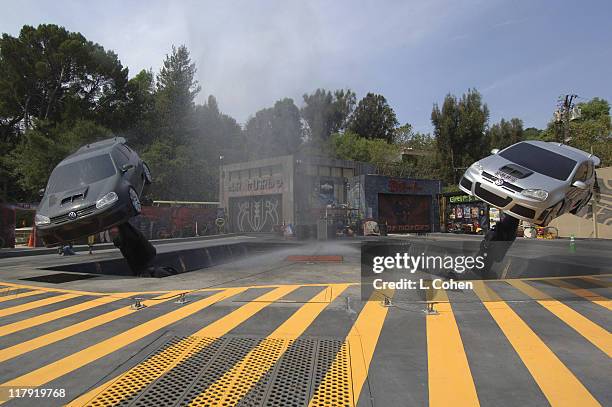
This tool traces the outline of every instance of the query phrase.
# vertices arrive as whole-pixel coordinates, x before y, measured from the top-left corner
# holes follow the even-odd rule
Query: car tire
[[[128,196],[130,201],[130,205],[135,216],[140,214],[142,209],[140,199],[134,188],[130,187],[129,189]]]
[[[145,185],[150,185],[152,182],[152,178],[149,166],[144,162],[143,163],[143,167],[144,181]]]

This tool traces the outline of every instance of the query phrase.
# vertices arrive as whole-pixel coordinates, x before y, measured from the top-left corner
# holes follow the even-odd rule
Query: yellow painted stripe
[[[607,309],[612,311],[612,301],[607,298],[600,295],[592,291],[579,287],[568,282],[563,280],[550,280],[549,283],[557,286],[567,290],[574,294],[584,298],[594,303]]]
[[[3,317],[31,310],[37,308],[53,304],[75,298],[79,297],[81,295],[73,294],[65,294],[61,295],[55,296],[52,297],[30,302],[12,307],[3,309],[0,310],[0,317]]]
[[[537,300],[537,302],[564,322],[605,353],[612,358],[612,335],[604,329],[565,304],[554,299],[545,293],[526,283],[518,280],[510,280],[507,282],[530,297]]]
[[[44,292],[45,291],[36,290],[32,291],[16,293],[4,293],[4,291],[0,297],[0,302],[1,302],[22,298],[37,295],[43,294]]]
[[[529,277],[521,278],[521,280],[543,280],[556,279],[554,280],[561,279],[568,279],[583,278],[587,279],[590,278],[594,278],[590,276],[578,275],[569,275],[567,276],[562,276],[540,277]],[[612,277],[612,274],[598,274],[596,278]]]
[[[11,287],[16,288],[20,288],[29,289],[47,292],[54,292],[70,294],[85,295],[95,296],[108,295],[104,293],[101,293],[85,291],[71,290],[47,287],[10,283],[2,282],[1,284]]]
[[[6,361],[31,351],[51,344],[107,323],[135,312],[127,306],[61,329],[0,350],[0,362]],[[143,305],[150,307],[164,302],[170,300],[171,294],[166,294],[151,300],[143,301]]]
[[[0,326],[0,337],[46,323],[83,311],[119,300],[119,298],[113,297],[100,297],[95,299],[69,307],[39,315],[25,320],[16,322],[2,326]]]
[[[574,375],[516,313],[510,307],[506,302],[481,281],[474,281],[474,292],[480,297],[488,311],[501,329],[531,374],[552,406],[601,406],[598,402]]]
[[[139,392],[154,381],[183,361],[191,354],[192,350],[197,342],[194,342],[194,344],[186,349],[178,356],[176,356],[176,349],[181,348],[181,344],[174,345],[121,375],[114,378],[86,393],[69,403],[67,407],[79,407],[85,405],[110,386],[120,382],[124,378],[132,374],[134,370],[141,368],[145,365],[158,366],[163,364],[158,361],[173,359],[173,362],[164,369],[157,370],[155,375],[150,375],[145,377],[141,377],[138,382],[133,382],[128,384],[131,389],[132,394]],[[212,323],[195,333],[193,336],[204,336],[221,337],[251,317],[271,303],[285,296],[299,287],[296,285],[287,285],[275,289],[262,295],[252,302],[244,305],[227,315]],[[113,399],[118,403],[122,400],[118,395]]]
[[[429,405],[433,407],[442,406],[479,406],[479,401],[461,337],[450,302],[444,302],[436,305],[437,315],[426,316],[428,369]]]
[[[275,346],[264,341],[251,350],[244,358],[190,403],[190,405],[197,405],[213,398],[220,398],[220,403],[227,406],[237,404],[261,378],[282,356],[289,346],[289,341],[283,341]],[[273,332],[266,339],[294,339],[300,336],[328,304],[327,299],[331,302],[346,289],[348,285],[335,285],[330,298],[327,290],[323,290],[300,308]]]
[[[212,295],[204,299],[185,305],[178,309],[148,321],[103,341],[21,376],[1,384],[0,387],[38,387],[69,373],[96,360],[120,349],[159,330],[220,301],[228,297],[238,294],[248,288],[245,287],[225,290]]]
[[[370,364],[389,308],[382,305],[381,302],[383,295],[391,299],[395,293],[392,289],[384,292],[375,291],[364,306],[348,334],[345,341],[349,344],[352,385],[352,394],[349,395],[350,405],[355,405],[359,399],[360,394],[368,374]],[[340,366],[343,362],[339,354],[335,359],[310,401],[309,405],[312,406],[317,402],[314,400],[323,400],[327,385],[337,380],[333,376],[333,372],[340,370]]]

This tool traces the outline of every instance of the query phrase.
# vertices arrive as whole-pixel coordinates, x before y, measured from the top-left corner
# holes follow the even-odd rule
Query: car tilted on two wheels
[[[117,137],[84,146],[58,164],[53,171],[45,189],[40,191],[44,194],[35,217],[35,224],[46,246],[51,246],[88,236],[125,222],[130,218],[139,214],[141,210],[140,198],[146,186],[151,183],[151,175],[148,167],[131,148],[127,147],[125,138]]]
[[[595,167],[600,164],[599,158],[576,148],[558,143],[538,141],[523,141],[510,146],[500,151],[494,149],[491,155],[473,164],[468,168],[460,181],[460,189],[500,209],[512,217],[545,227],[553,219],[567,212],[575,214],[587,204],[591,198],[596,182]]]

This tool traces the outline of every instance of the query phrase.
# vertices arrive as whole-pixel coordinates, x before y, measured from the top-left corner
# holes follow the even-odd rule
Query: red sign
[[[394,193],[411,193],[418,192],[422,190],[422,186],[416,181],[403,180],[397,179],[389,179],[387,188],[389,192]]]

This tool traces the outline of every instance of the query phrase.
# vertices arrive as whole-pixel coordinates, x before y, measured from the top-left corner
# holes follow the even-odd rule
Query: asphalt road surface
[[[0,402],[13,406],[171,406],[182,405],[361,406],[563,406],[612,405],[611,325],[612,242],[580,240],[571,248],[568,241],[517,240],[500,269],[502,280],[475,281],[472,290],[437,290],[424,301],[413,301],[389,290],[386,307],[381,296],[362,302],[360,280],[360,242],[354,240],[319,242],[280,242],[260,236],[235,236],[210,240],[160,244],[159,254],[223,245],[260,244],[260,248],[208,267],[160,279],[80,273],[57,270],[65,265],[103,263],[120,257],[118,250],[103,250],[66,257],[50,254],[0,259]],[[394,236],[389,239],[442,248],[477,245],[477,237],[432,235],[419,238]],[[426,313],[427,300],[434,305],[434,313]]]

